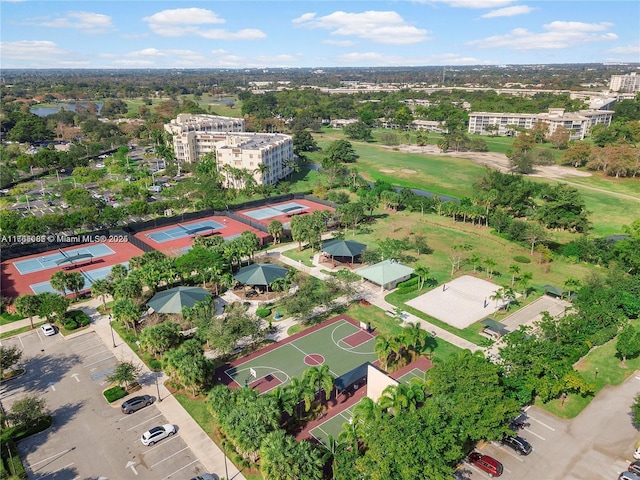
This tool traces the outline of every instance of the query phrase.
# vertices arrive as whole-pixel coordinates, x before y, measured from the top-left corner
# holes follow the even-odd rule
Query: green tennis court
[[[278,386],[288,383],[292,377],[301,378],[304,371],[313,366],[328,365],[332,374],[338,377],[367,362],[374,362],[378,359],[374,352],[375,336],[361,328],[356,321],[345,315],[341,315],[318,326],[299,333],[283,341],[265,348],[247,357],[242,358],[223,371],[229,378],[240,386],[248,386],[263,393],[269,391]]]

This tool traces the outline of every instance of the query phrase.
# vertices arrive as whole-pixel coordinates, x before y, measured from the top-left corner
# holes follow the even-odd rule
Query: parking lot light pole
[[[114,336],[114,332],[112,324],[112,317],[113,316],[109,315],[109,323],[111,331],[112,340],[113,348],[116,348],[115,338]]]

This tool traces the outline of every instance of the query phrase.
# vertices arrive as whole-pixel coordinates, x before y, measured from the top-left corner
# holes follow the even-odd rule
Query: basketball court
[[[374,363],[378,356],[374,353],[375,335],[367,331],[356,321],[345,315],[341,315],[322,324],[306,330],[275,344],[269,346],[249,356],[222,367],[217,372],[218,380],[229,385],[241,387],[247,386],[264,393],[286,384],[294,377],[301,378],[304,371],[313,366],[328,365],[331,372],[336,378],[367,362]]]
[[[495,292],[501,287],[491,282],[468,275],[464,275],[438,287],[426,293],[406,302],[406,304],[422,312],[459,329],[463,329],[476,322],[491,315],[503,307],[505,302],[501,300],[497,301],[491,299]]]
[[[326,420],[316,425],[308,431],[308,436],[327,446],[329,445],[328,440],[330,436],[337,439],[343,429],[344,423],[351,424],[353,420],[353,410],[365,395],[362,395],[358,402],[351,404],[346,408],[339,411]],[[425,372],[432,364],[422,361],[418,361],[394,373],[391,377],[401,384],[409,384],[414,377],[423,380]]]

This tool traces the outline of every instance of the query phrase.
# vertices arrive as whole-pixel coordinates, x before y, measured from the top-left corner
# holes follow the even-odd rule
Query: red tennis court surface
[[[59,250],[53,250],[49,252],[42,252],[32,255],[25,256],[2,262],[1,267],[0,278],[2,295],[14,297],[24,294],[35,294],[29,286],[50,280],[52,274],[58,271],[79,271],[79,268],[71,269],[67,266],[59,266],[24,274],[20,273],[14,264],[26,260],[39,258],[49,253],[55,253]],[[93,259],[90,264],[83,264],[82,269],[90,273],[94,269],[108,267],[129,261],[132,257],[142,255],[144,252],[129,242],[100,242],[108,247],[115,253]],[[75,250],[82,245],[63,248],[63,252]],[[99,242],[92,245],[99,245]]]
[[[138,239],[152,248],[159,251],[169,256],[179,256],[187,250],[193,245],[194,236],[189,235],[160,243],[153,240],[153,234],[172,229],[177,225],[168,225],[159,228],[151,229],[133,235]],[[211,220],[225,226],[224,227],[212,233],[218,235],[225,239],[238,236],[245,231],[251,231],[257,235],[262,245],[270,241],[270,235],[243,223],[225,216],[212,216],[186,222],[179,222],[181,226],[188,227],[192,225],[196,225],[207,220]]]
[[[294,215],[309,214],[318,210],[326,210],[332,212],[336,209],[331,207],[305,199],[300,199],[296,198],[292,200],[287,200],[276,203],[270,203],[262,207],[254,207],[235,211],[234,213],[245,216],[248,219],[266,226],[273,220],[277,220],[285,224],[290,222]],[[298,204],[306,208],[300,211],[296,211],[289,213],[285,213],[267,218],[261,219],[255,218],[246,214],[254,211],[271,207],[277,209],[279,205],[285,205],[291,203]]]

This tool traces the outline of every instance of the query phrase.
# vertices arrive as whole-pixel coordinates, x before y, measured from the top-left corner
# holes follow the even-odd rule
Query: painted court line
[[[306,356],[309,356],[309,354],[305,352],[301,349],[295,345],[295,342],[290,342],[292,343],[287,344],[292,346]],[[337,377],[339,377],[339,375],[338,375],[330,369],[331,374],[332,374]]]

